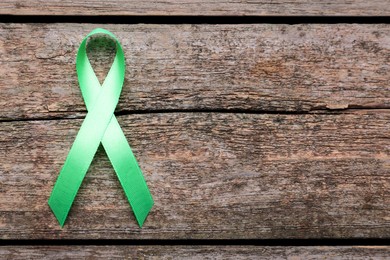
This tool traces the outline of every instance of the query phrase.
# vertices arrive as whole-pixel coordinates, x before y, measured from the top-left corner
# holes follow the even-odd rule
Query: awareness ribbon
[[[154,203],[152,197],[133,153],[114,114],[121,92],[125,73],[125,60],[123,51],[119,42],[112,33],[101,28],[97,28],[88,34],[81,43],[76,57],[76,68],[81,92],[88,111],[55,184],[48,203],[62,228],[76,195],[96,152],[101,142],[124,190],[126,196],[132,208],[137,221],[141,228]],[[101,86],[88,59],[86,51],[86,44],[89,37],[96,34],[106,34],[116,41],[116,54],[112,65],[102,85]]]

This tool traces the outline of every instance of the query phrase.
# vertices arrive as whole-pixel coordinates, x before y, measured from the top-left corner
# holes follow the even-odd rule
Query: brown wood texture
[[[329,259],[388,259],[390,252],[390,247],[386,246],[374,246],[318,247],[275,247],[253,246],[41,246],[37,247],[25,246],[27,247],[17,246],[15,247],[8,246],[4,247],[0,247],[0,258],[5,259],[97,259],[171,259],[230,259],[234,260],[239,259],[292,259],[296,260]]]
[[[360,110],[336,114],[317,114],[295,115],[216,113],[155,113],[118,116],[118,120],[127,137],[139,162],[156,203],[142,229],[138,227],[113,170],[102,148],[98,152],[77,196],[64,229],[60,228],[47,203],[52,187],[83,119],[44,120],[0,122],[0,238],[5,239],[55,239],[59,238],[80,239],[94,238],[153,239],[222,239],[315,238],[388,238],[390,233],[390,112],[386,110]]]
[[[0,3],[0,14],[23,15],[130,15],[134,16],[145,15],[161,15],[165,16],[174,15],[227,16],[309,16],[385,16],[390,14],[390,0],[372,0],[368,1],[360,0],[339,0],[335,1],[327,0],[299,0],[291,1],[285,0],[271,1],[267,0],[253,1],[244,1],[220,0],[208,1],[204,0],[198,1],[179,1],[175,0],[157,1],[148,0],[144,1],[128,0],[112,0],[108,1],[90,0],[83,0],[79,1],[71,0],[31,0],[27,1],[17,0],[2,0]]]
[[[194,111],[205,110],[258,111],[302,112],[351,108],[390,108],[390,26],[385,24],[310,24],[306,25],[255,24],[251,25],[103,25],[115,33],[123,45],[127,60],[127,75],[117,112],[142,111]],[[73,24],[0,24],[0,119],[7,120],[34,118],[55,118],[85,116],[85,107],[78,86],[75,68],[75,54],[82,39],[88,32],[99,25]],[[110,40],[90,45],[90,55],[99,78],[103,80],[109,67],[108,61],[115,51]]]

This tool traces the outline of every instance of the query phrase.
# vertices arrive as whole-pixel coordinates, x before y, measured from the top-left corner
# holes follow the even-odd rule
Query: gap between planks
[[[92,15],[88,16],[72,15],[55,16],[51,15],[0,15],[0,23],[44,23],[48,24],[52,23],[97,24],[216,24],[290,24],[338,24],[342,23],[347,24],[386,24],[390,23],[390,16],[308,16],[304,17],[300,16],[119,16],[98,16]]]

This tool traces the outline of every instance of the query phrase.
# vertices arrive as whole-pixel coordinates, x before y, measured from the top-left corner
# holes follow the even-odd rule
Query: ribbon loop
[[[81,92],[88,111],[74,142],[69,152],[62,169],[53,188],[48,204],[62,227],[87,171],[101,142],[124,190],[126,196],[132,208],[138,223],[141,228],[154,203],[151,195],[135,157],[114,114],[120,95],[124,81],[125,71],[125,60],[123,50],[119,42],[112,33],[101,28],[97,28],[88,34],[81,43],[76,57],[76,68]],[[116,41],[116,52],[114,60],[102,86],[100,84],[87,57],[86,46],[88,38],[96,34],[106,34]]]

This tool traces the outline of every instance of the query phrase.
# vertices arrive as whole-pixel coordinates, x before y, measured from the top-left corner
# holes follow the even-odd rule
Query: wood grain
[[[390,24],[332,24],[286,25],[280,24],[220,25],[103,25],[115,33],[123,45],[127,59],[127,74],[117,112],[142,111],[209,111],[302,112],[352,108],[390,108]],[[75,69],[75,55],[82,38],[91,30],[100,25],[74,24],[0,24],[0,120],[9,120],[35,118],[58,118],[84,116],[85,108],[79,89]],[[115,50],[109,39],[101,41],[93,40],[89,46],[89,53],[97,74],[102,81],[110,66],[109,62]]]
[[[388,259],[390,252],[390,246],[369,246],[323,247],[276,247],[254,246],[41,246],[37,247],[25,246],[27,247],[17,246],[15,247],[7,246],[5,247],[0,247],[0,257],[3,259],[19,259],[23,260],[28,259],[146,259],[230,259],[234,260],[239,259],[292,259],[296,260],[329,259]]]
[[[121,115],[118,119],[136,155],[155,200],[155,205],[142,230],[138,228],[113,170],[102,148],[98,152],[76,199],[64,228],[60,228],[46,204],[55,180],[82,121],[81,119],[2,122],[0,129],[0,238],[5,239],[57,239],[61,238],[82,239],[117,238],[130,239],[220,239],[317,238],[390,238],[390,110],[360,110],[339,114],[291,115],[216,113],[162,113]]]
[[[174,0],[158,1],[148,0],[144,1],[126,0],[111,0],[107,1],[89,0],[83,0],[79,1],[71,0],[46,0],[48,1],[34,0],[25,1],[19,0],[2,0],[0,3],[0,14],[21,15],[96,15],[102,16],[109,15],[129,15],[133,16],[146,15],[158,15],[167,16],[171,15],[200,16],[249,16],[355,16],[386,16],[390,14],[390,0],[372,0],[368,1],[360,0],[340,0],[336,1],[326,0],[300,0],[290,1],[286,0],[270,1],[263,0],[253,1],[243,1],[221,0],[208,1],[204,0],[196,1],[180,1]]]

